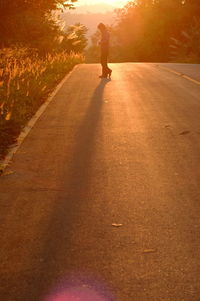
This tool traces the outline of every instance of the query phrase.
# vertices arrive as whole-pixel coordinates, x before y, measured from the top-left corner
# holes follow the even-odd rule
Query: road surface
[[[1,220],[0,239],[0,300],[5,301],[61,301],[58,297],[65,293],[65,301],[200,301],[200,295],[200,86],[189,80],[161,68],[155,64],[143,64],[125,63],[112,65],[113,73],[112,80],[100,80],[97,76],[100,72],[100,65],[80,65],[71,74],[25,140],[14,157],[13,161],[0,180],[0,216]],[[76,289],[76,298],[68,297],[73,294]],[[84,300],[77,298],[86,294]],[[98,300],[93,294],[101,295]],[[55,298],[48,298],[55,293]]]

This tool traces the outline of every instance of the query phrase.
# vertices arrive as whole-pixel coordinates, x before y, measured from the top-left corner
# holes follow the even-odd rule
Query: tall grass
[[[35,51],[22,48],[20,49],[4,49],[0,51],[0,157],[5,156],[6,149],[9,144],[13,143],[22,128],[45,100],[55,86],[73,67],[75,65],[84,61],[83,55],[77,54],[68,54],[64,52],[55,54],[49,54],[43,58],[39,57]]]

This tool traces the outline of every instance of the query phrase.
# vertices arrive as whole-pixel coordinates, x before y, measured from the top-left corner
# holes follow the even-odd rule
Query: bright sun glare
[[[93,5],[99,3],[100,3],[103,4],[101,3],[109,4],[114,6],[121,7],[125,5],[128,1],[129,0],[80,0],[76,3],[79,5]]]

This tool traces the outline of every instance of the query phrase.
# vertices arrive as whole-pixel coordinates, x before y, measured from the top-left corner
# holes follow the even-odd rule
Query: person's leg
[[[111,77],[112,71],[108,66],[108,60],[109,52],[108,50],[105,54],[105,64],[104,69],[105,67],[106,78],[107,76]]]
[[[102,71],[102,75],[99,77],[103,78],[107,78],[107,76],[111,77],[112,71],[108,66],[108,50],[106,49],[107,50],[102,50],[101,53],[101,59]]]
[[[107,53],[104,51],[102,51],[101,54],[101,61],[102,69],[102,73],[101,77],[107,77],[107,70],[108,72],[107,67],[108,69],[107,64]]]
[[[112,71],[107,65],[107,76],[111,77]]]

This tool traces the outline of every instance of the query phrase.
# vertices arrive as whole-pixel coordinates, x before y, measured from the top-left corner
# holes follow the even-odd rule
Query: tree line
[[[14,45],[37,49],[42,53],[47,53],[53,50],[60,50],[82,52],[88,42],[85,36],[87,31],[86,27],[78,23],[79,24],[69,27],[66,31],[57,17],[57,11],[67,8],[72,9],[74,8],[74,3],[78,0],[14,0],[0,0],[0,48],[12,47]]]
[[[115,26],[110,27],[112,41],[111,45],[111,61],[120,62],[120,61],[165,62],[171,61],[182,62],[200,63],[200,0],[136,0],[130,2],[123,8],[116,11],[116,22]],[[88,57],[90,61],[97,56],[97,48],[98,34],[96,33],[92,39],[93,43],[89,51]]]
[[[111,47],[111,60],[116,62],[125,61],[160,61],[200,62],[200,0],[136,0],[129,1],[127,5],[121,9],[116,10],[116,20],[115,25],[110,28],[112,40]],[[86,36],[87,28],[79,23],[68,27],[67,31],[56,16],[57,8],[62,9],[66,8],[73,9],[76,0],[0,0],[0,48],[10,47],[14,45],[38,49],[40,53],[48,53],[54,51],[83,52],[87,44],[87,40]],[[87,52],[88,62],[97,61],[98,57],[98,32],[92,38],[92,45]]]

